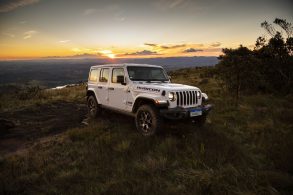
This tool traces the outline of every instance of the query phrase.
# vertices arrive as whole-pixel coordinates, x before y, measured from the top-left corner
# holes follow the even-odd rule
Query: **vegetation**
[[[293,158],[292,154],[293,142],[292,124],[293,118],[293,97],[289,95],[282,97],[264,94],[256,94],[240,96],[238,108],[231,104],[233,96],[223,88],[221,81],[215,79],[213,75],[214,68],[194,68],[170,72],[173,82],[177,82],[199,86],[204,91],[208,93],[215,108],[207,120],[207,124],[201,128],[185,123],[169,123],[164,126],[160,135],[148,138],[142,137],[136,130],[131,118],[125,117],[111,113],[106,113],[85,127],[69,129],[64,133],[41,140],[32,147],[16,155],[10,155],[0,159],[0,193],[6,194],[150,194],[291,194],[293,190],[292,174],[293,170]],[[36,104],[53,104],[56,99],[61,100],[82,101],[82,92],[85,86],[80,86],[51,92],[39,92],[52,94],[45,98],[41,95],[32,96],[29,101],[11,97],[5,99],[11,106],[14,100],[18,106],[23,102],[27,107]],[[3,98],[1,104],[6,106]]]
[[[235,49],[230,49],[226,48],[222,50],[224,54],[219,57],[220,61],[218,65],[216,65],[218,77],[223,80],[228,90],[233,93],[237,101],[241,92],[242,94],[263,93],[288,94],[292,93],[293,79],[293,25],[285,20],[276,18],[274,21],[275,26],[264,21],[261,25],[267,32],[270,37],[267,41],[266,36],[259,37],[256,42],[254,50],[251,50],[241,45]]]
[[[85,84],[81,84],[74,87],[68,87],[61,89],[57,89],[53,90],[49,89],[41,89],[38,85],[34,85],[26,87],[20,87],[16,85],[5,85],[0,87],[0,91],[6,91],[0,94],[0,111],[6,111],[13,110],[30,106],[51,103],[58,101],[62,101],[83,103],[85,99],[84,95],[86,90],[85,88]]]

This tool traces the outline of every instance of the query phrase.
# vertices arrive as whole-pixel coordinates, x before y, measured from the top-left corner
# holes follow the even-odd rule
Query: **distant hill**
[[[169,57],[165,58],[141,58],[137,59],[123,58],[118,59],[92,58],[52,58],[48,59],[48,58],[32,60],[22,60],[0,61],[0,84],[6,84],[41,85],[47,87],[54,87],[60,85],[75,83],[87,80],[89,68],[93,65],[114,63],[137,63],[161,65],[168,70],[173,70],[190,67],[209,66],[215,65],[219,60],[215,57]]]

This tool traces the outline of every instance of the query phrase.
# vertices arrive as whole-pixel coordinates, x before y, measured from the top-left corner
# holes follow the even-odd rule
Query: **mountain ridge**
[[[197,67],[214,66],[219,60],[215,57],[167,57],[163,58],[130,58],[108,59],[79,58],[75,59],[45,59],[23,60],[0,61],[0,84],[9,84],[38,85],[50,88],[71,83],[85,82],[87,79],[89,70],[91,66],[100,64],[131,63],[161,65],[168,71],[186,68]]]

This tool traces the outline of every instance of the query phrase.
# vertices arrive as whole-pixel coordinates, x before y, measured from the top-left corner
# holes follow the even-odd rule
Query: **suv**
[[[133,116],[135,119],[136,128],[145,136],[149,136],[153,135],[158,131],[163,118],[174,120],[177,119],[186,119],[191,120],[200,125],[204,123],[207,115],[211,108],[209,104],[205,105],[203,103],[209,98],[206,94],[201,92],[200,88],[186,85],[171,83],[170,78],[161,66],[141,64],[112,64],[108,65],[99,65],[91,67],[88,80],[87,93],[87,101],[90,117],[94,118],[100,113],[102,108],[110,109],[116,111]]]

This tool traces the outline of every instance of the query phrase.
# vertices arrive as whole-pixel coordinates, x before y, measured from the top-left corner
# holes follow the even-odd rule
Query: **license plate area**
[[[193,117],[202,115],[202,109],[200,108],[192,108],[194,109],[190,109],[190,117]]]

